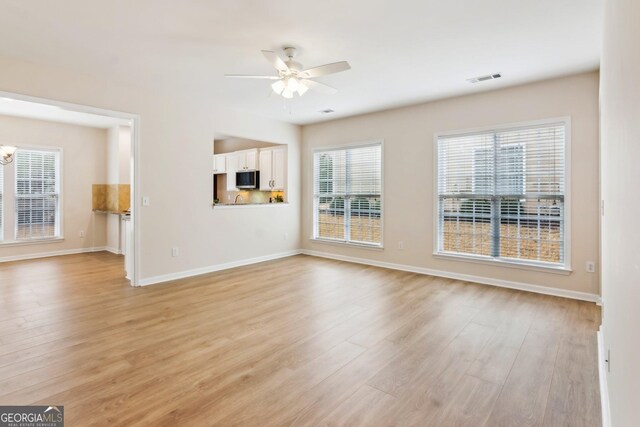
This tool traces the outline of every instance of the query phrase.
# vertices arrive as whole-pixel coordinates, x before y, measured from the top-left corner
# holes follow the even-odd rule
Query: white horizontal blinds
[[[377,144],[372,146],[347,149],[347,175],[350,225],[349,230],[349,240],[355,242],[381,244],[381,214],[382,170],[381,145]]]
[[[536,127],[496,132],[496,143],[499,148],[497,163],[498,191],[500,206],[500,253],[502,257],[558,263],[564,263],[564,205],[565,183],[565,125],[561,123]]]
[[[491,255],[491,200],[495,186],[495,175],[494,170],[495,160],[494,139],[492,134],[478,134],[438,138],[438,185],[439,207],[439,251],[453,252],[487,256]]]
[[[377,245],[381,243],[381,223],[382,161],[381,144],[314,152],[314,192],[315,214],[315,237]]]
[[[15,163],[16,175],[16,240],[22,240],[57,237],[58,233],[58,207],[59,201],[58,186],[58,152],[45,150],[35,150],[19,149],[16,153]]]
[[[439,251],[547,262],[562,264],[564,260],[565,124],[559,123],[471,135],[440,137],[438,143]]]
[[[341,240],[346,240],[345,227],[345,222],[346,172],[346,150],[335,150],[334,151],[318,152],[314,153],[314,191],[315,217],[316,222],[315,231],[316,237]]]

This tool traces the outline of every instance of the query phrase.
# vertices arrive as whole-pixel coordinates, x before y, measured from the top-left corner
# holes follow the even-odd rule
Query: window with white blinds
[[[16,187],[15,202],[16,206],[15,233],[15,240],[29,240],[59,237],[59,151],[27,149],[17,149],[15,156],[15,167]]]
[[[314,152],[314,238],[366,245],[382,246],[382,143],[377,143],[372,145],[347,147],[328,150],[318,150]]]
[[[437,252],[507,260],[530,264],[543,263],[561,267],[567,265],[565,227],[566,154],[567,124],[563,122],[551,122],[543,124],[467,134],[437,136],[437,185],[438,199]]]

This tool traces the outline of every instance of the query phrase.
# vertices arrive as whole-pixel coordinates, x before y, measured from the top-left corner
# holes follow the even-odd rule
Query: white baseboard
[[[333,254],[324,252],[309,250],[301,250],[300,253],[308,255],[373,266],[416,273],[447,278],[513,289],[521,290],[530,292],[598,303],[601,300],[599,295],[581,292],[548,287],[524,283],[484,277],[450,272],[437,270],[421,267],[377,261],[366,259]]]
[[[90,248],[82,248],[66,250],[53,251],[45,252],[41,252],[29,254],[13,255],[4,257],[0,257],[0,263],[33,259],[34,259],[76,254],[103,251],[108,249],[105,247],[94,247]]]
[[[597,333],[598,355],[598,367],[600,390],[601,403],[602,423],[603,427],[611,427],[609,397],[606,373],[606,353],[604,347],[604,341],[602,331],[602,326]]]
[[[209,266],[195,269],[155,276],[140,280],[139,286],[145,286],[209,273],[301,254],[392,269],[477,283],[520,290],[592,302],[600,304],[601,300],[600,295],[523,283],[443,271],[401,264],[391,263],[309,250],[293,250],[285,252]],[[118,254],[117,249],[104,247],[83,248],[68,250],[45,252],[4,257],[0,258],[0,263],[7,262],[57,256],[102,251],[107,251]]]
[[[123,252],[120,250],[116,248],[109,247],[105,247],[104,250],[114,254],[117,255],[123,255]]]
[[[138,286],[145,286],[181,279],[209,273],[233,268],[283,258],[300,254],[299,249],[290,251],[231,262],[222,264],[218,264],[200,268],[162,275],[141,279]]]

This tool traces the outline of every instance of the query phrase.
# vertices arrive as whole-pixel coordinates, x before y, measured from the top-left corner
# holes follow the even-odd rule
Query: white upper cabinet
[[[279,147],[275,148],[260,149],[260,191],[282,191],[285,189],[286,177],[286,147]]]
[[[273,149],[272,170],[272,182],[274,190],[284,190],[286,183],[286,149],[284,148]]]
[[[248,170],[259,170],[258,155],[258,151],[259,150],[255,149],[248,150],[238,151],[233,154],[237,157],[237,171]]]
[[[224,173],[226,173],[226,157],[228,157],[224,154],[219,154],[217,155],[213,155],[213,172],[217,174]]]

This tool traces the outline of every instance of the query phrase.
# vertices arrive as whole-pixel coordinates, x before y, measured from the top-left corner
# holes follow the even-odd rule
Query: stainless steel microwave
[[[259,184],[259,171],[254,170],[252,171],[244,171],[236,172],[236,188],[241,189],[253,189],[258,188]]]

